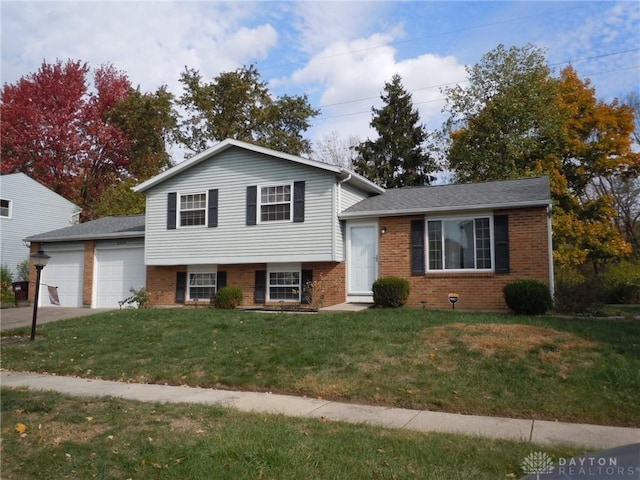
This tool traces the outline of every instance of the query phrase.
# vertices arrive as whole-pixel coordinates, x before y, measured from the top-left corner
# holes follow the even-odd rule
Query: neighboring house
[[[32,236],[24,240],[31,242],[32,253],[41,249],[51,257],[47,265],[42,271],[41,284],[57,287],[61,307],[119,308],[119,302],[130,296],[130,288],[143,289],[146,283],[146,268],[144,264],[144,228],[145,220],[143,215],[135,216],[107,217],[50,232]],[[41,289],[39,305],[50,305],[46,289]],[[36,276],[31,268],[34,283]],[[33,292],[29,298],[33,301]]]
[[[14,276],[14,280],[18,280],[18,265],[27,259],[30,253],[27,245],[23,242],[24,238],[39,232],[65,227],[78,222],[80,211],[79,207],[23,173],[0,175],[0,264],[9,268]]]
[[[144,221],[144,259],[141,246],[142,236],[141,225],[120,231],[109,228],[110,243],[93,231],[79,237],[72,229],[30,238],[34,250],[43,245],[48,254],[76,243],[76,251],[83,251],[82,304],[100,307],[104,279],[100,278],[103,250],[129,249],[129,265],[139,256],[138,265],[146,264],[146,288],[152,305],[179,305],[206,302],[225,284],[242,288],[245,306],[307,303],[306,286],[313,283],[313,300],[328,306],[345,302],[372,302],[372,283],[381,276],[405,277],[411,283],[410,307],[450,308],[449,293],[459,294],[458,309],[506,310],[501,288],[515,279],[535,279],[553,286],[549,181],[544,177],[488,183],[405,188],[387,191],[349,170],[229,139],[134,188],[147,196],[147,209]],[[122,299],[128,295],[128,281],[120,281]]]

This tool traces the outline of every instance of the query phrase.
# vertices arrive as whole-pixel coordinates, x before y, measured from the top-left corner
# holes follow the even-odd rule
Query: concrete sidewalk
[[[595,450],[640,442],[640,429],[534,420],[488,417],[340,403],[319,399],[265,393],[229,391],[201,388],[128,383],[30,373],[2,371],[0,375],[1,385],[6,387],[50,390],[72,395],[93,397],[108,396],[147,402],[193,403],[225,406],[243,411],[285,415],[295,417],[307,417],[354,423],[363,423],[390,428],[398,428],[426,432],[446,432],[500,439],[526,441],[542,445],[566,445],[589,448]]]

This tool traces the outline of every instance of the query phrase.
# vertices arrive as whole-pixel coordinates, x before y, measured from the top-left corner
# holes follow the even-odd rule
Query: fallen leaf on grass
[[[26,425],[22,423],[17,423],[15,427],[15,431],[19,434],[23,435],[26,431]]]

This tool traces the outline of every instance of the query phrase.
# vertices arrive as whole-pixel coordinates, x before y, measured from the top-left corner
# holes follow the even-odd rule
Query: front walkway
[[[396,428],[427,432],[443,432],[529,442],[540,445],[566,445],[596,450],[640,442],[640,429],[520,419],[487,417],[405,409],[340,403],[326,400],[266,393],[229,391],[191,387],[128,383],[31,373],[1,371],[0,378],[2,387],[50,390],[71,395],[92,397],[109,396],[147,402],[194,403],[225,406],[243,411],[285,415],[295,417],[306,417],[353,423],[364,423],[389,428]]]

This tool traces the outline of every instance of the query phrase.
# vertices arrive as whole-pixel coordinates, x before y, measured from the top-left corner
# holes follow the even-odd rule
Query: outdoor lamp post
[[[36,269],[37,273],[34,304],[33,311],[32,327],[31,332],[30,341],[33,341],[35,339],[38,303],[41,275],[42,270],[47,264],[50,258],[50,256],[44,253],[44,251],[40,249],[37,253],[30,255],[30,259],[31,259]]]

